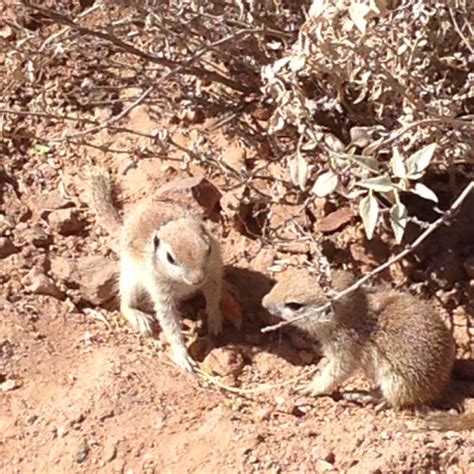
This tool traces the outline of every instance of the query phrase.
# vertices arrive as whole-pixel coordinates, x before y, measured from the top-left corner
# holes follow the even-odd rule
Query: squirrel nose
[[[188,284],[195,286],[198,285],[204,281],[205,275],[204,277],[204,272],[200,271],[198,272],[193,272],[188,274],[186,279]]]

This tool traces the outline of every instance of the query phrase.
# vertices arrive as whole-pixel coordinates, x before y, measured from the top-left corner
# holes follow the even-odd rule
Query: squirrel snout
[[[197,272],[188,273],[188,274],[185,279],[186,283],[190,284],[188,285],[196,286],[200,284],[204,281],[205,277],[205,275],[203,271],[195,271]]]

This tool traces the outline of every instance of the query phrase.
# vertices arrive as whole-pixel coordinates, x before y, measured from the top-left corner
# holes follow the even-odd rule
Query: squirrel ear
[[[155,249],[159,247],[160,241],[158,234],[158,232],[156,232],[154,238],[154,245]]]

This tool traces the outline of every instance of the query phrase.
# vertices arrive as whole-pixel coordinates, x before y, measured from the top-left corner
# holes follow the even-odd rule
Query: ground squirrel
[[[300,388],[301,393],[315,395],[330,394],[358,368],[362,368],[366,375],[375,382],[386,402],[397,408],[427,404],[438,401],[443,395],[448,385],[455,356],[455,348],[452,334],[432,306],[407,293],[387,288],[367,290],[359,289],[334,303],[330,311],[323,314],[314,313],[314,309],[328,301],[316,279],[306,270],[290,269],[283,274],[273,288],[263,299],[263,306],[272,313],[288,320],[301,315],[310,316],[293,323],[298,327],[316,337],[320,342],[329,364],[309,383]],[[341,291],[353,283],[353,276],[347,272],[334,272],[332,279],[333,290]]]
[[[113,204],[111,192],[112,188],[109,174],[101,168],[94,167],[89,172],[90,188],[89,204],[111,235],[118,234],[119,239],[118,252],[120,259],[120,283],[119,287],[121,312],[132,325],[144,334],[151,335],[154,317],[139,309],[144,299],[149,299],[153,304],[155,314],[171,347],[175,362],[184,369],[191,372],[195,365],[185,346],[180,327],[176,303],[180,300],[200,291],[205,295],[209,333],[216,334],[222,330],[222,316],[219,306],[222,286],[223,264],[219,245],[216,239],[211,235],[202,219],[180,204],[153,198],[146,198],[135,207],[126,217],[123,224]]]

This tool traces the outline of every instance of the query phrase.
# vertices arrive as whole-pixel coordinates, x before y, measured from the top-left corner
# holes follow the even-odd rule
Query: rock
[[[78,258],[74,260],[70,260],[60,257],[53,259],[51,268],[51,272],[56,278],[60,279],[71,288],[79,289],[83,298],[94,305],[102,305],[113,299],[117,293],[116,285],[118,280],[118,262],[101,256],[89,256]]]
[[[23,278],[22,282],[25,286],[28,291],[35,294],[52,296],[53,297],[61,300],[65,300],[65,295],[56,285],[53,280],[38,269],[34,268]]]
[[[15,246],[9,238],[5,237],[0,237],[0,259],[6,258],[7,257],[15,253],[19,252],[20,249]]]
[[[323,446],[319,445],[316,445],[312,450],[312,454],[315,458],[320,459],[330,464],[334,464],[335,460],[335,454],[330,450]]]
[[[8,379],[1,383],[0,386],[1,391],[5,392],[13,390],[18,387],[18,384],[16,380],[12,379]]]
[[[246,150],[239,144],[235,144],[228,147],[224,153],[222,158],[226,165],[237,172],[241,172],[246,166]]]
[[[241,353],[231,348],[220,347],[212,350],[205,358],[204,363],[214,372],[222,376],[231,375],[236,376],[241,373],[244,365],[244,361]]]
[[[474,256],[470,256],[465,260],[463,265],[465,273],[466,273],[469,278],[473,279],[474,277]]]
[[[79,219],[76,211],[72,209],[68,208],[69,209],[63,209],[57,210],[51,213],[48,217],[48,222],[52,229],[64,236],[75,235],[79,233],[83,230],[85,226],[85,222]]]
[[[77,463],[81,463],[86,459],[90,449],[88,444],[86,440],[83,440],[79,445],[75,455],[75,460]]]
[[[37,247],[48,247],[53,241],[52,236],[48,233],[41,227],[36,225],[32,227],[28,227],[16,233],[19,238]]]
[[[115,441],[112,443],[110,443],[105,446],[102,459],[103,459],[104,463],[107,463],[112,461],[116,458],[117,452],[116,442]]]
[[[43,219],[47,218],[50,213],[56,210],[63,209],[73,206],[73,203],[69,200],[61,196],[60,192],[52,192],[47,194],[44,198],[40,200],[38,207],[40,208],[40,215]]]
[[[318,459],[315,463],[314,468],[314,472],[320,473],[324,472],[333,471],[335,470],[334,466],[330,463],[321,459]]]

